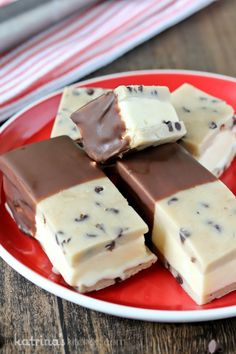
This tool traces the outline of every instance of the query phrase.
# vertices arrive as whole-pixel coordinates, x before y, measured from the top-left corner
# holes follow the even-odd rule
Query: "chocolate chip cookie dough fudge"
[[[118,171],[123,181],[144,213],[152,234],[152,241],[154,246],[164,263],[188,294],[199,304],[204,304],[214,299],[222,296],[236,289],[236,199],[232,192],[220,181],[206,169],[199,164],[186,150],[177,143],[163,145],[153,149],[148,149],[117,162]]]
[[[181,86],[172,93],[171,99],[179,117],[184,123],[188,133],[182,138],[181,142],[186,149],[204,166],[217,176],[220,176],[233,160],[236,150],[236,134],[234,126],[235,117],[233,117],[234,111],[232,107],[225,102],[200,90],[192,85],[186,83]]]
[[[78,147],[69,137],[63,136],[27,145],[0,156],[0,168],[3,173],[3,186],[6,197],[7,206],[18,226],[23,232],[34,237],[39,241],[54,267],[63,277],[68,284],[82,292],[100,289],[125,279],[150,266],[156,261],[156,256],[147,249],[144,243],[144,235],[148,230],[147,225],[130,206],[114,185]]]
[[[104,94],[86,105],[71,115],[72,120],[80,130],[81,137],[80,142],[90,158],[97,162],[105,162],[113,157],[121,156],[125,153],[133,149],[140,150],[150,146],[154,146],[169,142],[174,142],[184,136],[186,132],[185,127],[183,122],[179,120],[175,110],[170,101],[170,93],[168,87],[152,86],[119,86],[113,91]]]

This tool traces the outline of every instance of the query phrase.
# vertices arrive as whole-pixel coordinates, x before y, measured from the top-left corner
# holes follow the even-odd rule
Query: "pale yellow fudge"
[[[129,157],[117,163],[118,173],[127,187],[128,194],[133,197],[139,211],[147,222],[152,234],[152,243],[157,253],[182,287],[193,299],[197,304],[204,304],[214,299],[222,296],[236,289],[236,199],[232,192],[220,181],[202,166],[182,147],[178,144],[167,144],[154,149],[144,151]]]
[[[225,102],[189,84],[185,83],[174,91],[171,96],[171,100],[176,110],[179,117],[185,124],[188,133],[182,138],[181,142],[186,149],[204,166],[218,177],[230,164],[235,156],[236,148],[236,136],[234,126],[233,108]]]
[[[144,235],[148,230],[147,225],[128,203],[115,186],[94,163],[89,160],[86,156],[69,137],[63,136],[25,146],[0,156],[0,168],[4,174],[3,183],[7,206],[18,226],[23,232],[36,238],[41,244],[52,264],[52,268],[61,274],[65,281],[80,292],[84,292],[101,289],[116,282],[121,281],[152,265],[156,260],[156,256],[148,250],[145,244]]]

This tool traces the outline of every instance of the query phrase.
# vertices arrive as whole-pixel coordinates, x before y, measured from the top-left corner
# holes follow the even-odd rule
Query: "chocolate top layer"
[[[104,175],[87,157],[68,136],[59,137],[27,145],[0,156],[0,168],[6,176],[16,187],[20,184],[24,186],[24,188],[36,202],[65,189],[95,179],[104,177]]]
[[[170,196],[182,190],[185,190],[193,187],[199,185],[217,180],[218,179],[202,166],[182,147],[176,143],[172,143],[149,149],[133,154],[121,161],[117,162],[117,166],[119,174],[124,181],[139,198],[143,205],[149,212],[153,214],[155,207],[155,202]]]
[[[129,138],[122,138],[125,131],[125,125],[120,116],[116,97],[113,92],[108,92],[90,102],[71,115],[71,118],[74,122],[79,127],[82,138],[82,143],[86,152],[91,158],[97,162],[104,162],[112,157],[128,150],[129,146]]]

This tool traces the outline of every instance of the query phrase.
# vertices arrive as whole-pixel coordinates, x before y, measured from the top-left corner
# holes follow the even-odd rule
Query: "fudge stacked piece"
[[[131,156],[117,163],[118,171],[127,188],[143,211],[145,220],[149,220],[149,226],[152,231],[152,242],[157,252],[167,267],[190,296],[199,304],[203,304],[236,289],[236,275],[235,271],[236,263],[236,203],[235,196],[229,191],[225,185],[203,167],[194,159],[178,144],[167,144],[154,149],[150,149]]]
[[[117,156],[122,157],[124,153],[133,150],[140,150],[150,146],[155,146],[166,143],[176,141],[186,134],[185,126],[179,119],[173,106],[170,101],[170,93],[168,87],[152,86],[134,86],[119,86],[114,91],[106,93],[82,107],[71,115],[71,118],[80,130],[81,137],[80,142],[89,157],[95,161],[103,163]]]
[[[183,138],[181,142],[186,149],[204,166],[217,176],[220,176],[230,164],[234,157],[236,149],[236,136],[234,128],[234,112],[232,107],[221,100],[204,92],[189,84],[184,84],[172,93],[171,98],[174,106],[180,119],[183,120],[187,130],[187,134]]]
[[[19,227],[22,231],[36,238],[41,244],[53,265],[61,274],[67,283],[82,292],[97,290],[129,277],[142,269],[146,268],[156,261],[156,257],[144,245],[144,235],[148,230],[146,225],[108,178],[87,157],[70,138],[64,136],[28,145],[0,156],[0,169],[4,172],[3,183],[8,207]]]

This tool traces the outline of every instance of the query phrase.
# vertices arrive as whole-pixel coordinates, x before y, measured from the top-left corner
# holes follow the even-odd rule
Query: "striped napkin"
[[[111,0],[109,1],[100,1],[48,29],[0,57],[0,122],[35,100],[79,79],[114,60],[136,46],[154,36],[169,27],[179,22],[215,0]]]

